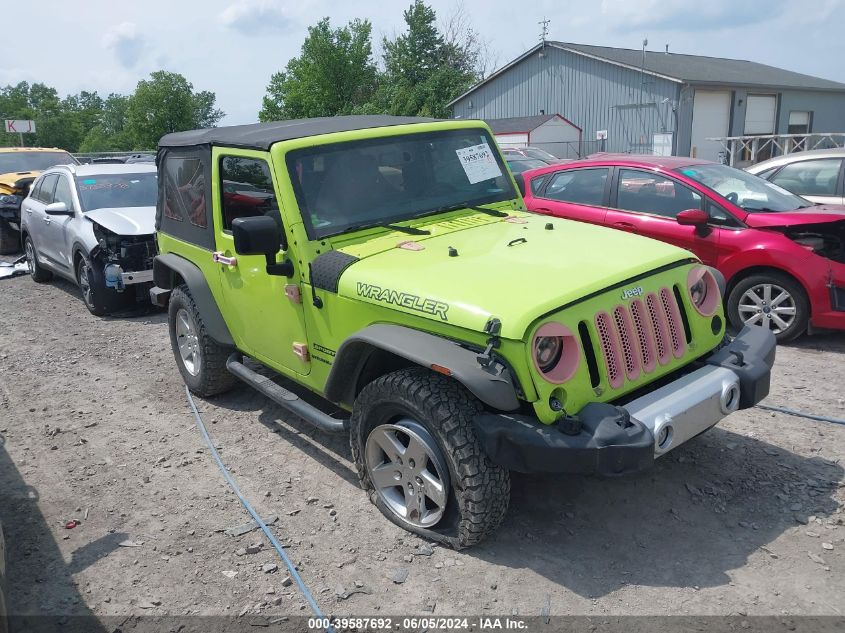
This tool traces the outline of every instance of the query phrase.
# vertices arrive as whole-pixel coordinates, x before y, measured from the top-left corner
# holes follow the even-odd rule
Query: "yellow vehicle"
[[[31,183],[39,176],[41,171],[56,164],[78,164],[80,163],[67,152],[58,148],[0,147],[0,254],[10,254],[18,251],[20,247],[20,215],[21,203],[28,193]]]

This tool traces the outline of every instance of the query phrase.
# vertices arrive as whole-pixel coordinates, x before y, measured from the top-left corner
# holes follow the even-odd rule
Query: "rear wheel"
[[[32,242],[31,238],[27,236],[24,243],[24,249],[26,260],[27,268],[32,279],[36,282],[42,283],[52,280],[53,273],[41,267],[37,258],[37,253]]]
[[[743,325],[760,326],[771,330],[779,342],[786,342],[794,339],[806,331],[810,315],[809,304],[805,292],[799,283],[786,274],[775,272],[751,275],[739,281],[732,290],[728,299],[728,311],[730,320],[735,328],[740,329]]]
[[[366,386],[356,400],[350,424],[350,442],[361,485],[379,510],[390,520],[405,529],[456,548],[474,545],[496,530],[506,514],[510,495],[509,472],[489,460],[475,434],[473,419],[482,409],[480,403],[457,382],[422,368],[409,368],[385,375]]]
[[[177,365],[185,383],[192,392],[203,397],[215,395],[230,390],[238,381],[226,368],[226,360],[233,350],[216,342],[208,333],[199,310],[186,285],[181,285],[174,289],[169,302],[168,317],[171,345]]]

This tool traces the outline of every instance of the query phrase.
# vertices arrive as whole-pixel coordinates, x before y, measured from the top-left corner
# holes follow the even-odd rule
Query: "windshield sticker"
[[[97,181],[94,179],[88,179],[82,182],[86,185],[91,185],[96,184]]]
[[[494,155],[490,147],[485,141],[480,144],[456,150],[457,155],[471,185],[494,178],[500,177],[502,173],[497,163]]]
[[[389,289],[366,283],[357,282],[357,295],[377,301],[390,303],[411,310],[440,317],[444,321],[448,321],[447,314],[450,305],[432,299],[424,298],[414,295]]]

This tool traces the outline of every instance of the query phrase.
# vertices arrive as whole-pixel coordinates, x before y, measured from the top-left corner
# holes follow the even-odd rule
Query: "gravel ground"
[[[346,438],[322,435],[244,386],[221,397],[196,402],[227,466],[262,516],[278,516],[271,529],[286,546],[324,611],[331,614],[619,615],[842,615],[845,590],[845,546],[843,470],[845,428],[755,409],[734,414],[716,428],[670,454],[641,476],[613,480],[514,476],[510,513],[498,534],[480,546],[459,552],[429,546],[386,521],[359,490]],[[23,277],[0,281],[0,513],[9,541],[10,611],[20,614],[168,615],[307,615],[306,605],[259,531],[233,538],[221,530],[250,520],[226,485],[195,426],[170,349],[165,314],[155,311],[118,318],[94,318],[86,312],[75,287],[59,280],[41,286]],[[845,419],[845,334],[815,336],[779,349],[769,403]],[[73,530],[64,527],[72,518],[81,521]]]

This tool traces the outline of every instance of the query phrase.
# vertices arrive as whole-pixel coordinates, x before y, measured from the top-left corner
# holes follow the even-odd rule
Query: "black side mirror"
[[[236,218],[232,223],[232,230],[235,252],[240,255],[262,255],[266,257],[268,274],[289,277],[293,275],[293,264],[288,260],[279,264],[275,260],[276,255],[281,249],[283,235],[280,227],[276,220],[268,216],[252,216],[248,217]]]

